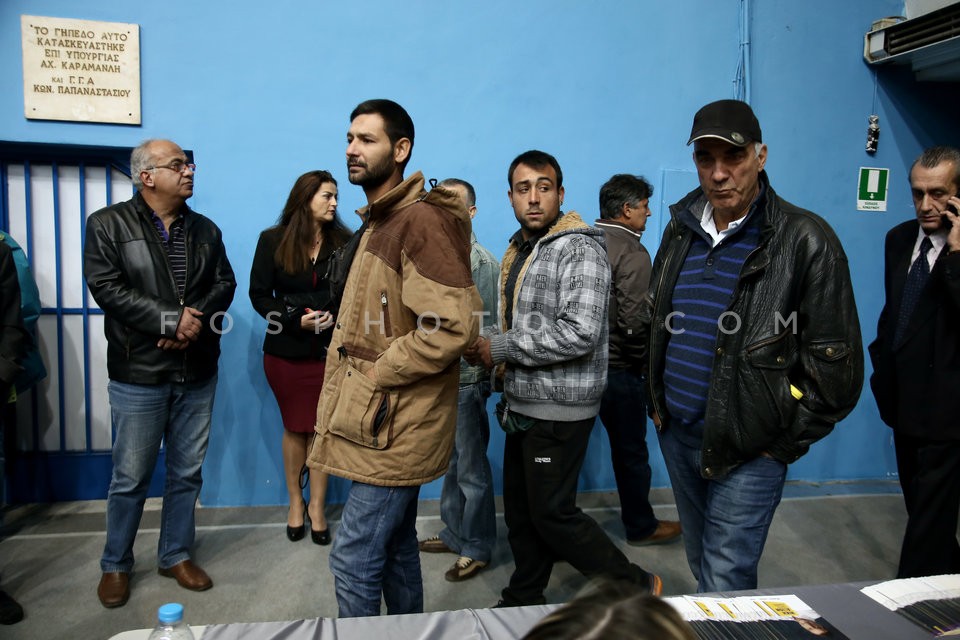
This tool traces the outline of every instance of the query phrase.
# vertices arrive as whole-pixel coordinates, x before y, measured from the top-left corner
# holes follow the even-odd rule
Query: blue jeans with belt
[[[113,424],[116,434],[112,452],[113,470],[107,501],[107,537],[101,561],[102,572],[131,572],[134,564],[133,546],[153,472],[163,440],[166,451],[166,473],[158,548],[158,566],[168,568],[189,558],[195,535],[195,507],[202,484],[201,467],[206,454],[217,379],[215,375],[199,382],[144,385],[109,381],[108,390]]]
[[[706,480],[700,474],[701,450],[681,441],[675,433],[676,427],[660,431],[660,444],[672,485],[683,531],[683,538],[689,566],[698,581],[698,592],[732,591],[757,588],[757,569],[773,516],[781,498],[786,474],[786,465],[776,459],[760,456],[744,463],[722,478]]]
[[[489,563],[496,538],[495,509],[492,472],[487,454],[490,432],[486,403],[491,393],[488,380],[474,383],[460,385],[455,443],[442,487],[440,505],[440,514],[445,527],[438,535],[444,543],[460,555]]]

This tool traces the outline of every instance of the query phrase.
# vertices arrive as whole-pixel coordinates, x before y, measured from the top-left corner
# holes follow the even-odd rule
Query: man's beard
[[[350,173],[348,164],[348,179],[353,184],[367,188],[374,188],[383,184],[394,172],[394,164],[391,157],[387,156],[380,162],[372,166],[361,167],[362,172],[357,174]]]

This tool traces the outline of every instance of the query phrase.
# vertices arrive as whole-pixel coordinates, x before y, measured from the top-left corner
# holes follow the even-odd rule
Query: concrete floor
[[[337,609],[328,562],[329,547],[315,546],[306,538],[293,544],[285,538],[285,507],[229,508],[199,508],[195,559],[213,577],[215,588],[201,593],[190,592],[156,573],[155,557],[159,522],[158,500],[149,501],[134,550],[138,561],[132,580],[132,598],[123,608],[104,610],[96,596],[105,520],[103,501],[7,508],[0,531],[0,585],[24,606],[26,618],[17,625],[0,627],[3,640],[84,639],[106,639],[122,631],[153,626],[158,605],[172,601],[183,602],[190,624],[286,620],[336,616]],[[894,577],[906,515],[896,482],[845,484],[788,484],[784,500],[778,509],[760,568],[760,588],[854,581],[890,579]],[[498,513],[499,540],[491,565],[472,580],[457,584],[447,583],[442,576],[456,558],[448,554],[422,554],[426,611],[489,607],[495,604],[513,569],[502,513]],[[682,543],[636,549],[625,544],[616,493],[581,494],[579,502],[633,561],[663,577],[666,595],[692,593],[696,585],[688,569]],[[569,564],[558,563],[545,596],[550,603],[571,599],[586,582]],[[421,539],[441,530],[438,501],[422,501],[417,525]],[[671,491],[657,488],[651,497],[659,518],[677,518]],[[329,506],[327,515],[335,534],[340,506]]]

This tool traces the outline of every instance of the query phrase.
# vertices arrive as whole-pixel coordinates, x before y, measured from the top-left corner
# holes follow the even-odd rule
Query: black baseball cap
[[[762,137],[760,125],[750,106],[746,103],[738,100],[726,99],[710,103],[701,108],[695,115],[691,132],[687,145],[699,139],[711,137],[721,139],[733,145],[742,147],[752,142],[762,142]]]

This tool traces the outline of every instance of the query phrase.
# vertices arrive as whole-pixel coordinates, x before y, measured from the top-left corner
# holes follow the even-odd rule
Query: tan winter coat
[[[319,400],[315,440],[308,461],[309,466],[345,478],[380,486],[414,486],[432,481],[445,473],[454,439],[457,412],[459,356],[476,339],[482,302],[472,281],[469,258],[471,229],[470,217],[456,193],[440,188],[425,192],[423,175],[419,171],[360,212],[369,222],[355,254],[326,360],[325,383]],[[375,381],[366,375],[372,368]]]

